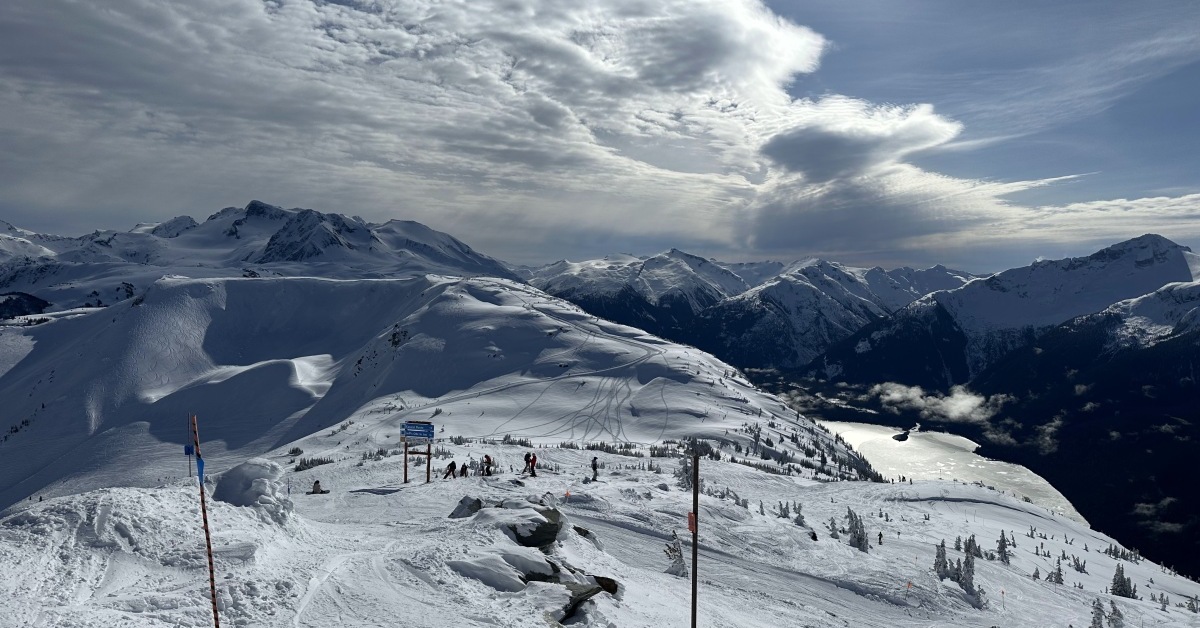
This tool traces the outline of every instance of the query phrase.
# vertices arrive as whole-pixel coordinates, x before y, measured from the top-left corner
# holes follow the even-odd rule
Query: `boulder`
[[[460,501],[452,513],[447,517],[452,518],[464,518],[472,516],[483,508],[483,502],[478,498],[468,496],[464,496]]]

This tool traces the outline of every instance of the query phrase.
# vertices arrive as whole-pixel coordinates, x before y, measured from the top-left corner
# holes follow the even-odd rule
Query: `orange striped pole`
[[[203,471],[204,466],[201,454],[197,420],[196,415],[191,415],[191,428],[197,463],[203,526],[206,543],[211,596],[214,624],[215,628],[220,628],[217,604],[217,594],[215,586],[215,574],[210,532],[207,515]]]

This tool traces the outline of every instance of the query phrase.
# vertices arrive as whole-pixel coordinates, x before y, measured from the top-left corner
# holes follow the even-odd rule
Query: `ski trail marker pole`
[[[210,587],[214,624],[214,628],[220,628],[219,617],[217,605],[217,594],[215,586],[215,575],[210,532],[207,515],[205,490],[204,485],[204,464],[200,448],[196,415],[191,415],[191,429],[197,464],[202,516],[207,552]]]
[[[698,508],[700,479],[699,474],[699,454],[697,450],[692,454],[693,460],[693,495],[692,558],[692,581],[691,628],[697,628],[697,623],[698,559],[698,529],[699,525]]]

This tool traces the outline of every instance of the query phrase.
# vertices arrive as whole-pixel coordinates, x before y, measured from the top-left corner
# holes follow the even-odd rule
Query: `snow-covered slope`
[[[296,443],[309,454],[337,456],[340,461],[270,480],[275,471],[244,492],[251,507],[208,499],[221,625],[310,627],[345,626],[512,627],[569,625],[634,628],[687,624],[690,607],[690,579],[664,574],[671,561],[662,553],[675,531],[691,563],[686,521],[692,496],[671,477],[679,458],[641,458],[550,447],[536,450],[543,467],[534,479],[509,472],[527,448],[498,444],[439,444],[438,468],[451,459],[478,462],[485,452],[500,461],[500,474],[402,484],[402,456],[372,457],[371,426],[357,423],[337,435],[317,434]],[[1089,625],[1095,600],[1122,613],[1126,625],[1200,626],[1200,616],[1180,606],[1200,593],[1200,586],[1144,560],[1119,560],[1102,552],[1115,542],[1081,524],[985,487],[940,480],[907,484],[829,483],[765,473],[729,461],[701,461],[706,490],[699,507],[699,625],[768,628],[787,626],[894,628]],[[110,488],[27,504],[0,520],[0,624],[85,627],[208,625],[212,612],[195,480],[180,479],[145,488]],[[985,552],[995,552],[1001,534],[1014,543],[1008,563],[975,557],[974,580],[982,605],[932,571],[936,545],[944,540],[951,564],[967,560],[954,541],[974,537]],[[847,545],[848,513],[861,515],[870,546],[866,554]],[[1105,594],[1119,565],[1137,588],[1141,601]],[[209,495],[220,494],[243,474],[240,469],[208,483]],[[600,482],[583,482],[593,454],[601,463]],[[315,478],[332,491],[326,495],[301,494]],[[1061,564],[1063,585],[1045,581]],[[282,464],[289,456],[276,452],[269,457]],[[476,499],[477,513],[459,505]],[[1083,563],[1083,572],[1072,570],[1072,557]],[[1148,598],[1167,595],[1165,606]],[[830,537],[831,519],[841,538]]]
[[[146,485],[177,470],[186,416],[199,414],[214,442],[205,453],[217,464],[254,455],[344,421],[385,420],[379,438],[405,420],[434,416],[455,434],[646,442],[689,436],[716,436],[750,419],[792,421],[795,417],[778,399],[755,390],[730,367],[705,354],[596,318],[530,287],[506,280],[485,278],[466,280],[430,276],[405,280],[245,279],[162,279],[144,295],[86,315],[0,331],[0,338],[17,353],[0,377],[0,393],[8,402],[0,455],[0,507],[34,494],[58,494],[114,485]]]
[[[132,297],[166,274],[204,278],[251,276],[316,276],[345,279],[413,276],[428,273],[467,276],[515,277],[503,265],[452,237],[414,222],[396,221],[373,225],[358,219],[306,209],[285,209],[255,201],[242,208],[226,208],[198,224],[186,215],[162,223],[139,225],[129,232],[99,231],[78,238],[38,235],[0,223],[0,291],[22,291],[52,302],[55,310],[109,304]]]
[[[967,283],[958,289],[934,292],[829,349],[813,367],[824,377],[866,382],[890,380],[939,388],[965,382],[1008,352],[1027,343],[1054,326],[1081,315],[1098,312],[1119,301],[1147,295],[1172,282],[1192,282],[1197,254],[1158,235],[1146,235],[1108,247],[1087,257],[1038,262]],[[913,364],[913,345],[941,346],[922,363]],[[901,370],[908,376],[894,377]]]

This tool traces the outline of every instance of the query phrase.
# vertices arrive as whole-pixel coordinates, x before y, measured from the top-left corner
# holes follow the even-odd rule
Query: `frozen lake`
[[[907,440],[899,441],[891,437],[901,432],[895,428],[861,423],[819,421],[833,433],[838,434],[865,457],[878,472],[888,479],[902,475],[914,479],[954,479],[965,482],[978,482],[1021,497],[1027,497],[1035,503],[1056,513],[1081,522],[1086,522],[1065,497],[1043,478],[1023,466],[989,459],[974,453],[978,445],[966,438],[942,432],[911,431]]]

